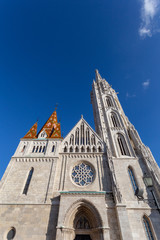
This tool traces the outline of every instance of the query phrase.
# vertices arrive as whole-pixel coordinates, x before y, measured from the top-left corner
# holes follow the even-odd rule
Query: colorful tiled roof
[[[57,114],[55,110],[50,117],[39,132],[40,134],[43,131],[45,131],[47,135],[47,138],[61,138],[61,132],[60,123],[57,122]]]
[[[37,135],[37,122],[36,122],[23,138],[29,138],[27,139],[37,138],[37,137],[43,130],[47,134],[47,138],[62,138],[61,135],[61,130],[60,123],[57,122],[57,114],[55,110],[50,117],[41,129]]]
[[[37,134],[37,122],[36,122],[27,133],[23,138],[28,138],[29,139],[36,138]]]

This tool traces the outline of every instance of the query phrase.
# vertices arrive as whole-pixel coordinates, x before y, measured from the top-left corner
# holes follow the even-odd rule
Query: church
[[[58,121],[56,111],[54,111],[38,133],[37,130],[37,123],[34,124],[24,137],[21,138],[18,146],[8,165],[0,184],[0,239],[5,240],[114,240],[156,240],[160,239],[160,170],[149,148],[143,144],[139,135],[135,128],[125,115],[116,93],[106,80],[102,78],[97,69],[95,72],[95,79],[92,85],[91,97],[95,126],[95,132],[82,116],[65,138],[61,137],[61,127]]]

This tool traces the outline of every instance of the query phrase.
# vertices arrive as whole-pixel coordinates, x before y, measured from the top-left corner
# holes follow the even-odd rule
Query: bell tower
[[[113,157],[129,156],[136,157],[134,152],[127,132],[128,124],[127,125],[128,120],[124,113],[115,91],[109,84],[106,80],[102,78],[96,69],[95,74],[96,81],[93,81],[91,97],[92,101],[94,117],[96,131],[106,143],[108,149]]]
[[[139,239],[138,236],[134,238],[133,229],[133,218],[140,222],[142,218],[145,226],[146,222],[144,213],[146,213],[154,219],[158,216],[160,194],[160,175],[158,166],[151,153],[150,149],[143,144],[134,126],[130,122],[124,113],[115,91],[106,80],[102,78],[97,69],[95,72],[95,79],[93,82],[91,94],[91,100],[93,108],[95,127],[96,131],[105,143],[107,155],[107,159],[111,174],[112,189],[115,201],[115,206],[119,223],[119,227],[122,239]],[[153,181],[152,188],[147,188],[145,182],[146,176],[149,176]],[[154,208],[149,201],[147,199],[151,199],[151,202],[154,202]],[[158,211],[154,211],[157,206]],[[148,217],[147,219],[148,223],[150,220]],[[151,236],[147,239],[152,239]]]

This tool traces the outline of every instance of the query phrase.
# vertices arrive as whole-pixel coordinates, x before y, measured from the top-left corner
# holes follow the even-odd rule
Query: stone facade
[[[5,172],[0,184],[0,235],[2,240],[9,239],[22,240],[90,240],[131,240],[160,239],[160,211],[159,207],[160,195],[160,174],[159,169],[148,147],[143,144],[137,132],[125,115],[115,92],[96,70],[96,79],[93,83],[91,95],[95,124],[96,133],[82,117],[76,125],[63,140],[60,136],[60,126],[56,121],[52,124],[51,117],[37,135],[35,134],[36,128],[36,124],[21,140]],[[148,187],[143,183],[146,177],[152,179],[153,184]],[[53,129],[45,127],[50,125],[49,124],[54,125]],[[52,114],[55,118],[56,113]],[[56,133],[56,126],[58,126]]]

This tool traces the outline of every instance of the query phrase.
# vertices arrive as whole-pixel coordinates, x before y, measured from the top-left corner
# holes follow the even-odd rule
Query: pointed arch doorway
[[[97,210],[90,202],[83,200],[79,201],[72,205],[72,206],[69,210],[66,216],[66,221],[64,222],[66,227],[64,230],[64,235],[63,235],[65,240],[104,240],[103,235],[103,230],[102,221],[100,216]]]

